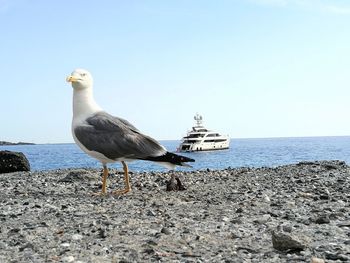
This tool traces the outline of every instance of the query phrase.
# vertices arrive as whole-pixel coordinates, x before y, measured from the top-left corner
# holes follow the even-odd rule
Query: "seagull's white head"
[[[69,75],[66,79],[67,82],[71,82],[73,88],[79,90],[92,88],[93,82],[93,80],[91,75],[87,70],[81,69],[75,69],[70,76]]]

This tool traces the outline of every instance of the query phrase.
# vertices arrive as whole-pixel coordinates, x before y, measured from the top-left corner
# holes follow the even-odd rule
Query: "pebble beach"
[[[102,196],[92,195],[101,190],[101,170],[89,169],[70,169],[36,172],[21,172],[0,174],[0,262],[314,262],[350,262],[350,167],[343,161],[318,161],[300,163],[270,168],[229,168],[222,170],[204,170],[185,172],[155,172],[131,173],[132,191],[125,195],[117,196],[109,194]],[[122,171],[112,169],[108,181],[108,192],[124,187]],[[185,189],[181,191],[166,191],[167,183],[172,175],[180,179]]]

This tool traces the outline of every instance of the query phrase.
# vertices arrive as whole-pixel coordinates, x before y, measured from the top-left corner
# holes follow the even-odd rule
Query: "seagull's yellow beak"
[[[76,77],[72,76],[68,76],[66,79],[67,82],[76,82],[78,79]]]

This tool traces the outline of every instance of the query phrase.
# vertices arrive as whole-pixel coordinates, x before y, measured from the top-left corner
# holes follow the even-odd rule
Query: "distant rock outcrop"
[[[15,143],[4,141],[0,141],[0,146],[3,145],[34,145],[34,143],[21,142]]]
[[[24,154],[20,152],[6,151],[0,151],[0,173],[7,173],[21,171],[30,171],[30,165],[28,160]]]

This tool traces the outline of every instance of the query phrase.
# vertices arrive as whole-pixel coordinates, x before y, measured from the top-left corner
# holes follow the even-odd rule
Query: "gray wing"
[[[141,159],[158,156],[164,154],[166,151],[157,141],[148,136],[142,134],[131,124],[126,120],[115,117],[105,112],[99,112],[88,118],[84,124],[74,128],[75,137],[89,150],[98,152],[110,159],[126,158],[135,159]]]

